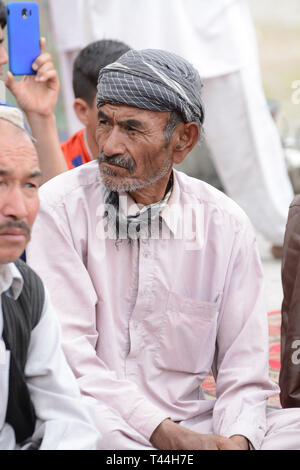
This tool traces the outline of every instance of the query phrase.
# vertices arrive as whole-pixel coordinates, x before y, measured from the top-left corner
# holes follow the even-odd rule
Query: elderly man
[[[0,450],[29,449],[57,450],[62,449],[95,449],[100,436],[93,424],[88,411],[82,399],[75,379],[60,348],[60,330],[57,319],[41,281],[35,273],[21,261],[16,261],[24,249],[30,237],[31,229],[39,207],[38,189],[41,176],[36,149],[25,130],[21,112],[17,109],[1,105],[0,110],[0,289],[1,296],[0,319],[0,388],[1,392],[0,413]]]
[[[49,288],[63,328],[64,349],[83,393],[97,400],[96,415],[99,428],[104,434],[103,449],[247,449],[250,444],[254,448],[300,448],[300,411],[278,410],[266,413],[266,399],[279,391],[268,377],[268,332],[263,290],[263,276],[253,231],[246,216],[236,204],[216,189],[172,169],[174,163],[182,162],[201,136],[204,114],[200,95],[201,85],[199,75],[187,61],[173,54],[158,50],[130,51],[100,72],[97,99],[99,114],[97,137],[100,155],[98,159],[53,179],[41,188],[41,209],[29,248],[29,261],[39,272]],[[214,401],[205,400],[201,384],[212,368],[216,381],[218,398]],[[282,427],[288,420],[290,426],[285,432]],[[104,402],[110,409],[103,409]]]

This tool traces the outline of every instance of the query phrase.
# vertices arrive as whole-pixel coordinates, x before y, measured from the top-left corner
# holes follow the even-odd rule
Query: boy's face
[[[1,26],[0,27],[0,77],[3,73],[2,68],[2,66],[8,63],[8,57],[6,49],[4,47],[3,42],[4,44],[3,30]]]
[[[0,264],[8,263],[16,260],[23,252],[30,238],[31,229],[39,208],[39,203],[38,190],[41,176],[38,157],[36,150],[32,142],[25,132],[17,128],[12,124],[2,119],[0,121]]]

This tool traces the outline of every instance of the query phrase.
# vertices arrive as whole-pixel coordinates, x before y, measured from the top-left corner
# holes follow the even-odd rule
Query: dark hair
[[[164,131],[165,138],[167,143],[170,143],[171,138],[173,133],[175,129],[179,123],[184,122],[182,115],[177,111],[171,111],[170,114],[169,118],[166,124]]]
[[[4,28],[6,25],[6,8],[2,0],[0,0],[0,24],[1,28]]]
[[[123,54],[130,50],[129,46],[122,42],[114,40],[100,40],[90,44],[80,51],[74,62],[73,71],[73,88],[75,97],[84,99],[88,104],[91,107],[97,91],[98,76],[101,69],[107,65],[117,60]]]

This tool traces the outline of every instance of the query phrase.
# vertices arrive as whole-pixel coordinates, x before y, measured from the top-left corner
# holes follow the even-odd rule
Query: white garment
[[[36,413],[37,421],[35,431],[29,443],[24,445],[23,449],[42,440],[40,450],[95,450],[101,434],[95,429],[89,410],[90,405],[84,402],[81,396],[75,379],[65,359],[60,346],[60,327],[46,291],[46,297],[40,321],[32,331],[25,369],[25,375],[31,398]],[[9,353],[6,349],[2,338],[3,330],[3,314],[1,308],[0,315],[0,391],[1,395],[0,408],[0,450],[13,450],[19,448],[15,440],[15,435],[11,426],[5,422],[8,395],[9,365]],[[14,264],[0,265],[0,294],[12,295],[15,299],[20,295],[23,285],[23,281],[20,273]]]
[[[288,208],[293,198],[293,191],[288,177],[278,132],[269,111],[260,83],[259,71],[257,66],[249,66],[225,76],[204,80],[203,93],[203,100],[205,104],[206,114],[204,126],[207,140],[211,149],[214,163],[227,194],[237,202],[246,212],[255,228],[260,232],[271,242],[276,245],[281,245],[284,237]],[[199,157],[201,160],[201,148]]]
[[[204,122],[208,145],[212,151],[212,159],[227,193],[246,211],[255,227],[273,244],[282,245],[289,205],[294,195],[285,164],[279,137],[266,104],[258,69],[258,57],[255,33],[246,0],[140,0],[71,0],[72,8],[69,0],[51,0],[50,5],[54,30],[63,70],[66,111],[71,134],[82,127],[75,116],[72,107],[73,99],[71,87],[73,59],[80,49],[92,41],[105,38],[122,40],[135,49],[158,48],[172,51],[188,59],[198,70],[204,82],[203,97],[208,118]],[[74,32],[74,23],[77,34],[71,34],[69,27]]]
[[[27,251],[28,262],[37,269],[50,291],[63,328],[63,347],[83,393],[111,407],[106,413],[97,410],[100,431],[107,436],[112,429],[145,446],[158,423],[169,417],[187,427],[196,420],[199,425],[208,410],[213,410],[214,433],[224,435],[243,434],[258,448],[264,436],[266,398],[278,392],[277,386],[270,381],[268,371],[268,335],[261,266],[252,229],[245,215],[235,203],[211,186],[175,171],[173,191],[167,205],[161,214],[164,239],[152,238],[129,244],[126,239],[116,247],[115,240],[106,236],[102,190],[97,162],[93,161],[49,181],[40,189],[41,207]],[[212,367],[216,378],[218,401],[205,400],[200,386]],[[139,208],[126,193],[119,204],[128,215]],[[110,436],[104,444],[114,446],[118,443]],[[65,298],[73,300],[67,306]],[[123,450],[128,445],[123,441]]]
[[[186,58],[196,67],[203,78],[222,75],[238,70],[242,67],[257,62],[257,52],[255,46],[255,34],[247,6],[243,0],[163,0],[111,0],[107,2],[100,0],[51,0],[49,4],[57,47],[59,51],[69,52],[85,46],[90,42],[101,38],[122,40],[134,49],[157,48],[162,48],[178,54]]]

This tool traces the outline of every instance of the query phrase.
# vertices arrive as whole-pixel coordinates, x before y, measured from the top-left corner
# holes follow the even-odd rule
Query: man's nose
[[[117,128],[113,128],[109,134],[105,136],[105,138],[102,149],[102,152],[108,156],[119,155],[124,155],[126,152],[126,147],[124,143],[122,138],[122,134]]]
[[[21,220],[26,219],[28,213],[25,195],[20,187],[13,187],[9,192],[8,190],[1,203],[2,209],[1,211],[3,216],[11,218],[15,220]],[[2,195],[1,198],[2,200]]]

